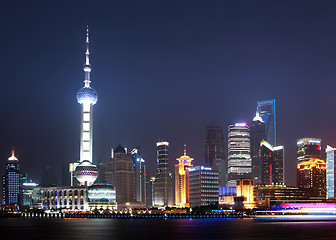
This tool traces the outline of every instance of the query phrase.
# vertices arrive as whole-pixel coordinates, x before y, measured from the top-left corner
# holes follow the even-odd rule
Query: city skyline
[[[90,25],[92,43],[91,48],[95,86],[100,95],[100,102],[95,105],[95,119],[94,162],[107,161],[111,148],[120,144],[129,148],[141,145],[143,156],[149,166],[151,176],[155,175],[156,162],[155,143],[162,138],[170,142],[169,168],[171,172],[184,144],[188,144],[188,153],[195,158],[194,166],[204,163],[204,128],[215,120],[217,125],[225,130],[230,123],[251,121],[255,114],[257,101],[275,99],[277,106],[277,145],[285,145],[286,185],[296,185],[296,141],[303,137],[322,138],[322,151],[327,145],[336,146],[335,134],[331,127],[336,118],[332,110],[335,99],[331,91],[336,75],[336,49],[333,44],[336,39],[331,19],[336,20],[331,10],[335,3],[314,4],[284,3],[265,3],[261,5],[244,2],[240,7],[238,3],[170,3],[164,6],[153,4],[148,9],[133,2],[134,10],[123,3],[100,3],[87,9],[70,2],[67,10],[56,4],[21,3],[29,8],[18,11],[16,20],[9,17],[16,7],[8,2],[1,11],[3,22],[13,21],[4,26],[5,34],[0,43],[4,47],[2,60],[4,86],[7,91],[2,95],[5,115],[0,121],[3,128],[0,153],[2,170],[13,145],[19,158],[22,171],[38,182],[43,166],[52,160],[58,172],[62,162],[67,163],[79,160],[80,108],[75,100],[74,94],[83,78],[82,67],[85,44],[83,40],[86,24]],[[281,14],[289,5],[291,9],[285,19]],[[266,7],[272,7],[272,14],[263,13]],[[84,12],[93,14],[72,13],[78,8]],[[239,91],[231,94],[235,86]],[[316,114],[311,114],[311,109],[316,109]],[[317,9],[324,10],[319,16]]]

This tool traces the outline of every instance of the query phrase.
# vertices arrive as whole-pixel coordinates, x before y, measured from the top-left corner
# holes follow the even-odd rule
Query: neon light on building
[[[186,171],[188,171],[188,168],[192,166],[191,162],[195,159],[189,157],[186,153],[186,145],[184,145],[184,155],[179,158],[176,160],[180,162],[179,163],[175,165],[175,205],[181,207],[189,207],[189,184],[187,176]]]

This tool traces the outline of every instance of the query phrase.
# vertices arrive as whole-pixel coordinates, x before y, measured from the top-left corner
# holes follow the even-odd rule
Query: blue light
[[[212,168],[211,167],[207,167],[201,166],[201,170],[210,171],[212,171]]]
[[[140,162],[141,159],[139,158],[138,157],[136,161],[139,162]]]

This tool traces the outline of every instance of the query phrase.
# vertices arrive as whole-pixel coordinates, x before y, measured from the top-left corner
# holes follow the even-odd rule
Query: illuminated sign
[[[245,123],[235,123],[235,126],[238,127],[246,127],[247,124]]]
[[[39,185],[36,183],[23,183],[23,186],[35,187]]]
[[[309,140],[309,143],[315,143],[320,144],[321,141],[319,140]]]
[[[213,169],[211,167],[207,167],[201,166],[201,170],[210,171]]]
[[[169,142],[157,142],[156,144],[157,146],[161,146],[164,145],[169,146]]]
[[[197,170],[194,168],[188,168],[188,171],[191,172]]]

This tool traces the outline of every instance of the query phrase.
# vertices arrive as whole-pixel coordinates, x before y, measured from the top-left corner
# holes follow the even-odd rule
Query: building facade
[[[26,182],[22,184],[22,189],[23,203],[22,205],[27,208],[33,208],[34,201],[34,197],[33,196],[34,190],[38,185],[37,183],[27,182]]]
[[[276,110],[275,99],[271,99],[271,100],[258,101],[257,104],[257,111],[259,115],[263,120],[265,124],[265,141],[269,142],[272,146],[276,146]]]
[[[2,194],[3,204],[6,205],[21,205],[23,200],[22,191],[22,176],[20,172],[20,168],[19,161],[15,156],[14,150],[12,150],[12,156],[7,159],[5,170],[6,168],[4,177],[3,175],[2,190]]]
[[[113,210],[117,208],[116,197],[116,192],[114,188],[109,184],[104,182],[100,182],[87,187],[88,186],[60,187],[41,187],[41,193],[42,205],[44,210],[60,210],[64,212],[70,211],[85,212],[89,211],[106,210]]]
[[[139,147],[138,147],[131,150],[130,155],[133,161],[133,169],[135,173],[135,199],[137,202],[141,202],[147,205],[147,189],[148,179],[147,173],[148,171],[146,162],[141,156]]]
[[[189,157],[186,153],[186,145],[184,145],[185,149],[184,150],[184,155],[176,159],[179,163],[175,165],[175,205],[178,207],[189,207],[189,181],[187,172],[190,167],[192,167],[192,163],[191,163],[194,159]]]
[[[303,190],[300,190],[296,187],[290,187],[283,185],[267,185],[259,184],[254,186],[254,196],[257,208],[258,207],[265,207],[278,206],[283,203],[297,202],[301,202],[306,200],[308,198]]]
[[[211,167],[217,167],[219,172],[220,186],[225,186],[227,183],[227,161],[226,163],[225,158],[224,135],[223,130],[221,127],[214,125],[209,125],[204,129],[206,129],[205,142],[205,165]]]
[[[284,185],[284,146],[276,146],[274,147],[265,141],[262,141],[260,145],[260,171],[258,177],[259,181],[257,182],[258,184],[273,185]]]
[[[321,154],[321,139],[315,138],[302,138],[297,141],[297,162],[298,164],[302,162],[303,161],[309,160],[313,158],[316,158],[321,159],[322,155]]]
[[[213,205],[217,205],[219,197],[219,185],[218,170],[214,167],[198,166],[193,167],[189,167],[187,172],[189,180],[189,197],[190,207],[197,207]]]
[[[92,122],[93,114],[93,105],[97,103],[98,99],[98,96],[96,92],[90,85],[91,82],[90,77],[91,67],[89,59],[90,52],[89,51],[89,35],[87,27],[86,44],[86,54],[85,52],[86,59],[84,67],[85,77],[84,83],[84,87],[80,89],[77,93],[77,100],[82,106],[82,110],[80,142],[80,161],[79,165],[75,168],[75,175],[80,184],[81,185],[91,186],[97,177],[97,167],[93,163],[93,120]]]
[[[327,145],[326,150],[326,173],[327,195],[327,199],[334,198],[336,197],[335,194],[336,179],[335,176],[336,169],[335,158],[336,155],[335,154],[336,149],[331,147],[332,146]]]
[[[174,202],[174,195],[173,188],[172,175],[168,169],[168,163],[169,143],[166,141],[160,141],[156,143],[157,151],[157,174],[153,183],[152,194],[153,197],[152,202],[152,206],[173,206]]]
[[[43,209],[46,210],[54,210],[75,211],[84,211],[88,210],[88,203],[87,192],[85,186],[80,186],[72,187],[49,187],[41,188],[41,194]]]
[[[300,162],[297,166],[297,185],[299,189],[305,191],[308,197],[313,198],[322,198],[322,199],[326,197],[326,164],[323,160],[314,158],[312,159]]]
[[[133,169],[133,162],[131,157],[127,154],[125,149],[119,144],[112,152],[112,156],[107,162],[106,168],[105,177],[106,182],[111,184],[116,190],[116,197],[117,203],[128,203],[136,201],[134,198],[135,194],[134,190],[135,186],[134,184],[135,180],[135,173]]]
[[[228,186],[231,187],[236,185],[236,180],[243,178],[249,178],[248,179],[252,177],[252,164],[250,152],[250,139],[249,128],[246,123],[237,123],[233,125],[229,125],[228,130]]]
[[[235,204],[238,206],[242,206],[245,208],[251,208],[255,207],[254,194],[253,196],[254,184],[253,179],[237,179],[236,188],[236,199]],[[242,205],[239,204],[241,204],[240,201],[242,201]]]
[[[260,116],[258,112],[256,112],[256,115],[250,125],[250,144],[251,150],[252,170],[252,178],[254,179],[254,183],[259,183],[261,182],[260,175],[261,168],[260,163],[261,163],[260,154],[259,150],[260,150],[260,143],[266,139],[265,132],[265,124],[263,120]]]

